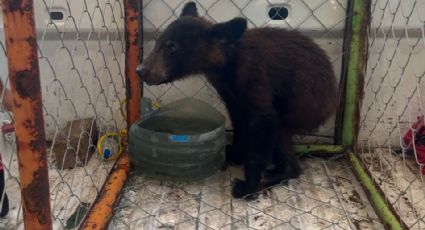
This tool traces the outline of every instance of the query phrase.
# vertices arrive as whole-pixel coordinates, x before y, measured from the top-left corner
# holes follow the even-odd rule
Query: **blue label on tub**
[[[176,142],[185,142],[189,141],[189,136],[185,135],[171,135],[170,137],[171,141]]]

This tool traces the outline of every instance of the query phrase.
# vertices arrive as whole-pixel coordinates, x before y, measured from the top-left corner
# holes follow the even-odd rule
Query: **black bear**
[[[245,181],[236,180],[233,185],[233,196],[237,198],[257,192],[263,187],[279,183],[283,180],[298,177],[301,171],[290,140],[295,133],[315,130],[335,112],[337,103],[337,92],[336,81],[331,63],[323,50],[309,38],[297,31],[278,28],[263,28],[247,29],[247,19],[237,17],[227,22],[215,24],[199,16],[195,2],[189,2],[184,7],[180,17],[170,24],[158,39],[153,51],[136,69],[141,80],[149,85],[155,85],[172,82],[194,74],[205,74],[209,82],[213,85],[224,102],[229,113],[234,130],[234,144],[225,149],[227,160],[244,165]],[[274,168],[266,170],[271,164]]]

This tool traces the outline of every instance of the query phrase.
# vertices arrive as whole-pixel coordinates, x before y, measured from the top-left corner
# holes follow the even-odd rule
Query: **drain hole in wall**
[[[63,20],[64,16],[63,12],[57,11],[52,11],[51,13],[50,11],[50,16],[51,20]]]
[[[269,10],[268,14],[270,19],[275,20],[283,20],[287,18],[289,13],[287,8],[283,6],[278,6],[280,7],[271,7]]]

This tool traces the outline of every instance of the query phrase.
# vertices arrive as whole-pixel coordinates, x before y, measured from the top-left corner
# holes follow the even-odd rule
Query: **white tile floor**
[[[58,170],[53,166],[49,167],[50,197],[53,219],[54,230],[63,229],[67,221],[77,209],[80,203],[90,203],[94,201],[109,172],[112,167],[113,162],[103,162],[95,153],[85,167],[78,167],[68,170]],[[19,176],[16,149],[13,142],[3,144],[2,149],[2,156],[6,171],[6,190],[9,200],[10,210],[7,216],[0,219],[0,230],[7,229],[24,229],[22,217],[21,198],[21,193],[19,185]]]
[[[202,181],[190,183],[182,183],[162,182],[139,175],[132,175],[126,187],[121,202],[116,209],[116,213],[110,225],[110,229],[245,229],[382,229],[382,226],[359,185],[355,179],[346,160],[340,157],[335,159],[325,160],[318,158],[310,158],[301,160],[304,171],[299,179],[289,181],[289,185],[276,186],[269,191],[263,191],[257,200],[248,202],[234,199],[230,196],[232,178],[241,177],[241,170],[234,168],[230,168]]]
[[[386,196],[390,204],[402,219],[409,229],[425,229],[425,175],[422,174],[420,165],[417,161],[413,153],[390,153],[387,148],[385,149],[376,149],[371,151],[371,153],[364,153],[361,155],[365,164],[380,188]]]
[[[289,181],[289,185],[281,185],[260,193],[258,200],[247,202],[230,197],[231,180],[243,176],[239,168],[231,168],[220,172],[202,181],[187,183],[162,182],[137,174],[131,176],[123,192],[121,202],[115,209],[115,214],[109,229],[256,229],[384,229],[351,170],[349,164],[343,156],[327,160],[322,158],[307,158],[300,160],[304,171],[299,179]],[[393,208],[399,213],[405,223],[412,229],[422,229],[425,224],[425,189],[423,177],[418,172],[418,166],[411,155],[399,155],[376,149],[372,154],[366,153],[362,155],[364,162],[386,195]],[[63,171],[59,174],[57,170],[50,170],[51,199],[54,216],[55,229],[62,229],[67,220],[75,211],[79,202],[91,202],[96,195],[106,174],[105,165],[94,156],[86,168]],[[0,219],[0,229],[22,229],[22,211],[20,207],[20,193],[17,175],[16,155],[3,153],[3,158],[6,162],[9,176],[6,180],[11,209],[6,218]]]

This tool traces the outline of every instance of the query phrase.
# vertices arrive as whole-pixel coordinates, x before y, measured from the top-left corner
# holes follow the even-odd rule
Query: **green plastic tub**
[[[135,170],[155,177],[159,177],[163,179],[194,180],[205,178],[213,174],[222,167],[224,160],[224,151],[226,142],[225,131],[225,118],[220,112],[206,103],[196,99],[191,98],[187,98],[172,103],[158,109],[149,114],[145,115],[144,118],[132,125],[129,132],[129,152],[130,160]]]

